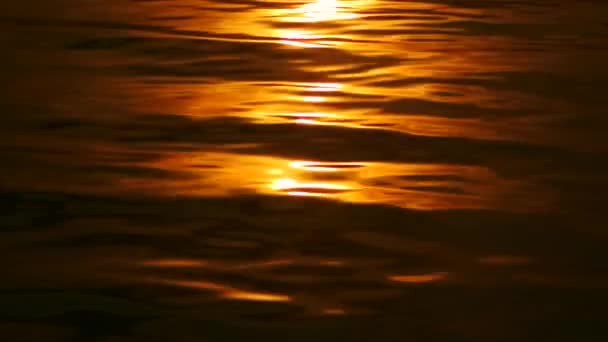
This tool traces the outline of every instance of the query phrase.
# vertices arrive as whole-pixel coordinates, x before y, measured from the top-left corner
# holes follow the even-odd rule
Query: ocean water
[[[603,211],[608,180],[608,95],[608,5],[605,1],[517,0],[281,0],[25,0],[0,3],[0,114],[0,268],[0,341],[380,341],[606,341],[605,306],[608,300],[608,225]]]

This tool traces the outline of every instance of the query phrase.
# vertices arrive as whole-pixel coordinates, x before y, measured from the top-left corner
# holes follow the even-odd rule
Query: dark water
[[[25,0],[0,3],[1,74],[0,173],[0,341],[593,341],[606,341],[606,304],[608,300],[608,226],[603,212],[608,170],[607,113],[608,5],[605,1],[347,0],[137,0]]]

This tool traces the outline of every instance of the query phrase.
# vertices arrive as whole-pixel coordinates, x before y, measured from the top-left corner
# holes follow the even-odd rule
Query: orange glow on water
[[[187,193],[210,196],[224,196],[236,192],[249,192],[272,195],[320,197],[355,203],[383,203],[402,207],[428,210],[452,208],[490,208],[503,205],[528,205],[523,201],[515,202],[508,200],[512,193],[516,195],[519,184],[502,178],[485,168],[444,164],[409,164],[357,161],[341,162],[286,159],[233,153],[181,153],[153,163],[150,167],[175,171],[189,176],[166,183],[156,180],[150,183],[124,180],[122,184],[128,188],[160,192]],[[200,168],[199,165],[217,165],[212,168]]]
[[[231,300],[251,301],[270,302],[288,302],[293,301],[291,297],[286,295],[274,293],[260,292],[237,289],[233,287],[212,282],[199,280],[170,280],[162,279],[155,281],[159,283],[169,285],[194,289],[206,290],[218,292],[219,298]]]
[[[66,339],[80,335],[80,327],[64,320],[88,307],[127,316],[133,339],[165,338],[179,341],[181,333],[209,335],[198,322],[270,333],[312,329],[312,335],[360,323],[383,328],[377,340],[422,340],[429,335],[467,337],[487,342],[541,334],[553,318],[566,323],[568,312],[584,321],[593,315],[579,299],[588,299],[608,288],[601,261],[603,236],[602,188],[607,184],[604,133],[606,98],[601,92],[608,79],[605,14],[594,23],[574,13],[581,4],[600,14],[608,1],[569,1],[504,1],[394,0],[113,0],[99,1],[65,0],[37,1],[32,7],[6,0],[0,24],[10,35],[0,40],[9,54],[2,57],[7,86],[3,93],[1,198],[9,215],[3,219],[4,287],[15,304],[41,303],[4,308],[6,318],[25,332],[40,324],[66,331]],[[491,302],[460,311],[460,304],[478,295]],[[419,321],[418,311],[438,322]]]
[[[295,21],[314,23],[319,22],[330,21],[347,20],[359,18],[358,14],[350,12],[346,4],[352,4],[354,1],[334,0],[315,0],[302,5],[291,12],[297,17],[291,19]]]
[[[270,187],[274,190],[285,192],[290,195],[297,196],[328,196],[334,193],[338,193],[352,190],[347,186],[331,183],[304,183],[288,178],[282,178],[275,181]]]
[[[502,89],[488,89],[477,84],[502,81],[495,75],[531,65],[529,61],[511,58],[507,54],[487,55],[489,45],[498,44],[508,52],[510,41],[487,37],[482,41],[451,33],[450,24],[464,18],[484,15],[484,10],[429,2],[396,2],[390,6],[409,14],[386,17],[374,10],[383,3],[373,0],[330,0],[300,1],[250,7],[239,4],[221,4],[202,0],[205,7],[219,10],[194,16],[185,9],[172,8],[168,22],[189,38],[221,42],[220,47],[243,44],[251,54],[244,57],[227,50],[196,62],[201,65],[228,63],[227,68],[243,58],[250,64],[239,68],[239,73],[213,73],[213,68],[191,77],[180,77],[179,81],[147,85],[125,84],[139,96],[131,105],[139,112],[179,113],[194,126],[201,126],[204,134],[195,133],[179,145],[180,150],[160,155],[156,161],[138,165],[184,176],[150,180],[127,177],[116,182],[119,189],[172,195],[185,193],[208,196],[231,196],[236,193],[288,196],[310,196],[355,203],[379,203],[412,209],[507,208],[511,210],[549,206],[552,193],[532,179],[517,180],[495,170],[491,165],[468,162],[466,152],[454,162],[436,156],[453,156],[446,144],[433,138],[454,139],[463,145],[499,141],[531,141],[545,138],[536,132],[536,119],[515,117],[495,110],[511,110],[521,103],[542,111],[543,106],[534,95]],[[364,155],[352,150],[360,135],[375,141],[396,141],[369,147]],[[164,13],[165,7],[153,2],[147,5],[155,14]],[[206,129],[206,122],[220,119],[228,122]],[[422,23],[447,28],[430,32]],[[410,135],[418,146],[409,146]],[[432,21],[427,13],[439,13]],[[444,149],[433,155],[436,145]],[[489,75],[479,74],[480,69],[489,71]],[[191,38],[187,32],[202,33]],[[196,165],[213,165],[213,170]],[[157,33],[164,37],[176,33]],[[169,69],[178,67],[168,62]],[[326,157],[326,149],[334,154]]]
[[[388,279],[394,282],[403,283],[410,283],[415,284],[428,283],[435,282],[443,280],[447,278],[447,273],[429,273],[431,274],[408,275],[399,275],[389,276]]]
[[[226,292],[221,296],[224,298],[237,300],[250,301],[273,302],[289,302],[292,300],[289,296],[277,294],[266,293],[252,292],[235,290],[231,290]]]
[[[160,280],[156,282],[170,285],[195,289],[217,291],[227,291],[229,288],[223,285],[216,283],[207,281],[197,280]]]
[[[340,172],[348,170],[350,168],[358,168],[366,166],[364,163],[349,162],[341,163],[328,163],[308,161],[294,161],[289,163],[289,167],[296,169],[301,169],[306,171],[315,172]]]

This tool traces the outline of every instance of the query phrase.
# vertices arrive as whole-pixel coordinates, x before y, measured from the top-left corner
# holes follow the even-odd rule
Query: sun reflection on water
[[[444,272],[438,272],[436,273],[423,274],[409,275],[397,275],[389,276],[388,279],[394,282],[401,283],[415,284],[419,284],[436,282],[447,279],[448,274]]]
[[[244,290],[221,284],[202,280],[178,280],[158,279],[151,282],[162,284],[180,287],[203,290],[218,292],[218,297],[224,299],[233,300],[261,302],[289,302],[293,300],[290,296],[276,293],[250,291]]]
[[[482,1],[313,0],[227,1],[217,0],[109,1],[113,6],[97,4],[79,18],[9,18],[6,28],[21,27],[29,36],[11,38],[8,43],[26,51],[27,58],[51,57],[31,69],[24,63],[9,74],[23,84],[22,102],[3,124],[19,139],[4,136],[7,166],[3,200],[18,210],[7,218],[7,266],[22,259],[32,267],[17,267],[5,289],[29,303],[32,295],[50,304],[67,297],[67,306],[48,317],[62,329],[79,334],[96,311],[82,322],[71,322],[78,313],[72,302],[91,300],[113,322],[151,326],[170,335],[185,333],[199,321],[265,330],[262,321],[299,323],[302,312],[323,316],[320,321],[343,320],[337,316],[376,311],[394,321],[394,313],[422,312],[455,321],[438,327],[438,334],[472,336],[503,331],[533,316],[528,302],[519,310],[501,295],[529,284],[557,289],[600,288],[605,280],[578,276],[597,269],[594,246],[574,260],[571,245],[600,234],[573,215],[586,204],[584,191],[601,179],[591,153],[579,153],[569,127],[586,134],[585,122],[601,122],[601,103],[577,69],[594,70],[594,65],[578,65],[578,53],[590,54],[588,36],[603,36],[598,25],[565,37],[561,25],[505,16],[505,11],[539,16],[562,11],[521,1]],[[478,294],[515,309],[513,317],[500,313],[481,330],[479,310],[492,309],[492,302],[460,316],[459,294]],[[12,320],[38,322],[47,315],[32,304],[31,313],[5,310]],[[50,30],[43,45],[27,41],[38,29]],[[107,275],[144,286],[99,281]],[[435,326],[414,319],[423,336]],[[94,16],[107,7],[121,16]],[[542,211],[555,203],[556,220]],[[123,305],[128,317],[114,317]],[[577,273],[560,266],[579,265]],[[67,293],[46,293],[64,286]],[[108,79],[88,89],[99,78]]]
[[[356,13],[355,9],[360,6],[359,1],[329,0],[315,0],[317,1],[308,2],[298,7],[286,9],[280,9],[275,12],[274,18],[282,22],[306,24],[312,24],[324,22],[334,22],[361,18],[361,15]],[[326,35],[320,35],[305,29],[284,29],[275,31],[277,35],[281,38],[281,43],[298,47],[311,48],[316,48],[336,45],[336,41]],[[346,38],[342,35],[337,35],[332,38]],[[323,31],[316,30],[318,33]]]
[[[361,17],[358,14],[351,12],[357,1],[349,0],[351,1],[337,0],[316,0],[305,4],[292,11],[297,16],[294,18],[289,18],[294,21],[314,23],[316,22],[331,21],[355,19]]]
[[[335,183],[303,183],[290,178],[281,178],[272,183],[271,188],[276,191],[283,192],[289,195],[296,196],[320,196],[327,197],[352,190],[349,186]]]
[[[482,9],[453,9],[448,5],[426,2],[406,2],[400,8],[411,13],[386,18],[373,10],[378,2],[370,0],[318,0],[291,2],[251,8],[231,14],[234,25],[220,12],[210,23],[197,22],[215,35],[225,35],[234,42],[259,43],[259,52],[254,52],[252,75],[246,67],[236,75],[215,75],[209,83],[174,83],[154,94],[162,100],[161,106],[142,103],[149,111],[176,112],[199,119],[228,118],[226,137],[218,137],[230,146],[208,149],[204,138],[202,152],[169,154],[148,166],[181,174],[190,174],[190,178],[149,182],[126,178],[120,182],[129,189],[153,189],[164,192],[190,193],[211,196],[229,196],[241,192],[285,196],[311,196],[358,203],[382,203],[406,208],[427,209],[516,207],[524,201],[513,200],[524,192],[531,193],[527,183],[504,178],[487,165],[449,164],[430,157],[428,163],[408,162],[409,157],[396,161],[345,159],[339,150],[349,148],[348,139],[357,139],[357,135],[394,137],[399,134],[430,142],[429,155],[433,153],[434,137],[485,140],[523,140],[523,136],[536,139],[524,121],[514,125],[508,115],[493,110],[504,107],[499,100],[507,98],[512,102],[533,102],[518,95],[487,90],[477,84],[490,76],[478,75],[479,68],[501,71],[508,70],[518,64],[502,57],[467,53],[488,45],[489,41],[475,41],[450,35],[450,28],[431,33],[420,24],[432,22],[443,25],[461,17],[482,14]],[[302,154],[302,146],[317,138],[316,129],[321,137],[312,142],[318,149],[337,149],[337,160],[323,160],[322,150]],[[301,143],[296,139],[283,143],[283,128],[289,140],[289,132],[303,132]],[[401,147],[384,145],[382,153],[399,156]],[[319,50],[276,46],[277,43],[306,47],[331,47]],[[196,23],[182,20],[175,26],[190,30]],[[304,161],[291,156],[290,146],[294,156],[310,155],[320,159]],[[426,151],[422,148],[412,160],[425,160]],[[446,35],[460,44],[441,44]],[[214,165],[214,170],[195,167],[202,164]],[[399,36],[385,35],[396,30],[395,25],[399,25]],[[448,80],[472,80],[464,84]],[[217,77],[221,78],[221,87],[216,86]],[[426,13],[436,13],[432,20]],[[380,39],[369,42],[369,36]],[[193,125],[206,125],[194,120]],[[438,44],[448,50],[437,49]]]
[[[148,166],[190,176],[168,181],[145,182],[134,179],[124,179],[122,185],[128,188],[148,191],[193,194],[211,196],[225,196],[237,193],[255,193],[271,195],[318,197],[357,203],[382,203],[408,208],[431,210],[436,209],[515,207],[511,196],[518,196],[519,187],[527,185],[504,179],[483,167],[442,164],[405,164],[399,163],[356,161],[346,162],[295,160],[235,153],[180,153],[155,162]],[[525,208],[526,202],[520,200],[517,204]],[[214,167],[201,167],[199,165],[209,165]]]

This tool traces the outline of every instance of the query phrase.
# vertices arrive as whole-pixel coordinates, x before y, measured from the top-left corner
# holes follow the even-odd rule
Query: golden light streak
[[[325,97],[319,96],[304,96],[300,98],[305,102],[318,103],[324,102],[326,101]]]
[[[296,196],[329,196],[329,195],[351,190],[353,189],[344,185],[333,183],[314,182],[308,183],[302,183],[290,178],[281,178],[272,183],[271,187],[273,190],[285,192],[289,195]]]
[[[338,83],[317,83],[310,86],[312,87],[307,88],[308,91],[325,92],[334,92],[340,90],[344,87],[342,84]]]
[[[222,294],[222,297],[228,299],[251,301],[274,302],[289,302],[293,300],[290,297],[286,295],[267,293],[253,292],[237,290],[231,290]]]
[[[399,275],[389,276],[388,279],[394,282],[418,284],[423,283],[428,283],[440,281],[446,279],[448,274],[443,272],[435,273],[415,275]]]
[[[352,168],[358,168],[366,166],[364,163],[349,162],[339,163],[328,163],[308,161],[294,161],[288,164],[290,168],[299,169],[311,172],[337,172],[346,171]]]
[[[382,203],[407,208],[430,210],[439,209],[474,208],[493,208],[503,204],[514,206],[509,197],[520,185],[497,175],[491,170],[483,167],[441,164],[418,164],[356,161],[344,162],[304,160],[293,160],[273,157],[234,153],[186,153],[175,154],[144,166],[189,175],[189,177],[164,180],[140,181],[125,179],[121,186],[146,191],[192,194],[210,196],[230,196],[234,191],[286,196],[315,196],[356,203]]]
[[[161,280],[157,282],[180,287],[192,288],[196,289],[218,291],[225,291],[229,289],[229,288],[223,285],[216,283],[206,281],[192,280]]]
[[[193,280],[170,280],[162,279],[155,282],[174,286],[213,291],[219,292],[219,297],[224,299],[248,301],[275,302],[289,302],[293,300],[290,296],[282,294],[263,292],[250,291],[238,289],[220,284],[207,281]]]
[[[303,5],[295,11],[303,16],[301,21],[314,23],[314,22],[346,20],[354,19],[360,17],[354,13],[350,13],[345,9],[340,0],[317,0],[310,3]]]

